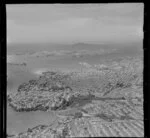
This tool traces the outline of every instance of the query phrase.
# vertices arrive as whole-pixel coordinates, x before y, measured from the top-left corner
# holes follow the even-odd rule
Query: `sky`
[[[6,5],[7,17],[7,44],[20,43],[58,43],[62,44],[79,43],[95,43],[118,42],[126,42],[142,40],[143,38],[143,17],[144,3],[120,3],[116,4],[32,4]]]

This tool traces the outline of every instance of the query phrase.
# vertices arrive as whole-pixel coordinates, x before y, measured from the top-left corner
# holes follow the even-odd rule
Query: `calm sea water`
[[[56,117],[54,113],[52,112],[43,112],[39,111],[33,112],[23,112],[25,113],[14,112],[8,105],[7,110],[7,130],[8,134],[13,134],[25,131],[28,129],[26,128],[32,128],[41,124],[49,125],[51,123],[56,120]]]
[[[34,72],[41,69],[58,69],[62,70],[67,69],[71,70],[74,69],[78,69],[82,66],[78,63],[81,62],[87,62],[90,64],[98,64],[103,63],[104,60],[110,59],[115,60],[120,58],[118,57],[124,58],[122,57],[129,56],[134,56],[139,55],[139,53],[142,55],[141,51],[140,53],[139,51],[143,48],[142,47],[141,45],[141,49],[138,51],[138,49],[134,47],[130,47],[122,49],[117,52],[112,53],[104,55],[94,56],[87,56],[78,58],[66,56],[52,57],[47,57],[49,58],[43,57],[39,58],[35,57],[21,56],[17,56],[17,61],[22,62],[26,62],[28,66],[24,66],[8,65],[7,68],[7,73],[8,77],[7,82],[7,93],[16,91],[19,85],[30,80],[31,79],[37,78],[37,76]],[[27,128],[31,128],[41,124],[48,124],[56,119],[56,116],[51,112],[31,112],[21,113],[13,111],[10,107],[7,107],[7,130],[8,134],[12,134],[21,132],[27,130]],[[52,49],[46,48],[45,49],[41,47],[35,50],[35,47],[25,46],[27,47],[19,47],[17,46],[16,48],[12,46],[13,47],[8,47],[8,55],[10,54],[12,55],[17,53],[18,52],[22,53],[39,51],[40,50],[44,51],[48,50],[52,50]],[[61,47],[60,49],[64,50],[68,50],[67,49]],[[54,51],[54,49],[56,50],[57,48],[53,48]]]

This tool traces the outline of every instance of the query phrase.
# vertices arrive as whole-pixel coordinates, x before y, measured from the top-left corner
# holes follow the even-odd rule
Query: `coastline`
[[[81,71],[77,72],[49,71],[43,72],[41,76],[40,74],[37,79],[24,83],[19,86],[18,91],[14,94],[8,95],[8,101],[11,107],[18,112],[22,113],[27,112],[43,111],[49,113],[50,111],[54,111],[55,115],[58,116],[59,120],[71,118],[72,122],[79,120],[85,120],[88,118],[102,120],[107,123],[111,121],[112,122],[118,121],[127,122],[133,120],[143,120],[142,111],[143,113],[141,97],[142,98],[142,78],[140,78],[139,71],[141,71],[141,68],[136,68],[136,62],[134,61],[130,61],[132,66],[128,66],[125,62],[126,67],[125,69],[121,68],[114,69],[104,68],[99,70],[98,66],[91,68],[85,68]],[[38,135],[47,135],[46,130],[52,128],[51,124],[50,126],[45,126],[41,131],[35,133]],[[26,135],[30,136],[36,128],[32,129],[28,129],[31,130],[18,135]],[[59,133],[58,128],[55,128],[56,134],[54,135],[63,135],[63,131],[61,131],[61,134]],[[64,125],[60,130],[67,129]],[[137,72],[132,72],[132,68],[137,70]],[[49,136],[52,135],[53,131],[48,133]],[[39,125],[36,129],[41,129]],[[74,108],[73,110],[69,110],[69,108]],[[114,110],[109,113],[110,109]],[[55,126],[58,123],[54,123]],[[71,131],[70,133],[66,135],[70,135]],[[87,124],[87,121],[84,122]],[[133,67],[133,63],[135,64]],[[139,82],[139,78],[141,79]],[[15,137],[17,138],[17,134]]]

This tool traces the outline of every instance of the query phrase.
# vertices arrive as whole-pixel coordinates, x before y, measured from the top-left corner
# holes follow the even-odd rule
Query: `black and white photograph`
[[[143,33],[144,11],[144,3],[95,3],[70,4],[56,3],[54,4],[6,4],[7,38],[7,106],[6,104],[7,115],[6,122],[7,138],[57,138],[92,137],[144,137],[143,80]]]

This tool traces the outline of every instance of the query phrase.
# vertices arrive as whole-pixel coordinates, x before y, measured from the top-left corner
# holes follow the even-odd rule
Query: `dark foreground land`
[[[25,112],[41,110],[42,111],[54,111],[58,117],[58,118],[53,124],[47,125],[42,124],[33,128],[30,128],[25,132],[20,133],[13,136],[9,136],[7,137],[20,138],[49,138],[53,137],[57,138],[72,137],[109,137],[113,136],[132,137],[144,137],[143,112],[143,65],[142,58],[130,58],[128,59],[122,60],[119,62],[113,62],[106,65],[89,66],[86,64],[82,64],[87,66],[82,69],[84,70],[67,72],[51,71],[45,72],[36,80],[32,80],[19,86],[17,93],[12,93],[8,95],[8,103],[15,111],[20,112]]]

